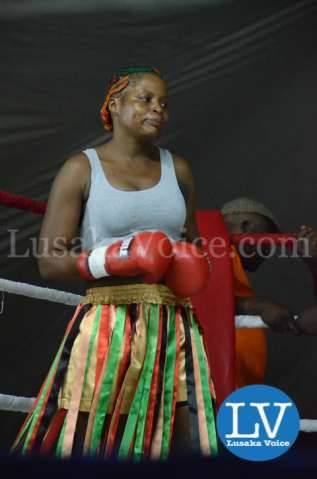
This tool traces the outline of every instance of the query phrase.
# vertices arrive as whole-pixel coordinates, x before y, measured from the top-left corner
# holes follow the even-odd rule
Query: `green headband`
[[[160,75],[160,73],[158,69],[148,66],[134,66],[136,67],[130,66],[132,67],[128,67],[120,69],[115,75],[119,76],[119,77],[133,74],[138,73],[155,73],[159,75]]]

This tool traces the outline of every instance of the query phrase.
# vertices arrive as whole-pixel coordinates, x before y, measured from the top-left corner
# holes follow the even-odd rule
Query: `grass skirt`
[[[214,394],[201,330],[194,315],[190,301],[177,299],[166,286],[137,284],[96,288],[88,290],[69,323],[58,351],[33,407],[22,427],[13,446],[13,451],[52,453],[60,457],[70,456],[73,451],[79,414],[84,411],[88,417],[81,453],[106,457],[114,453],[114,446],[118,442],[119,420],[125,415],[126,420],[116,453],[120,459],[148,457],[158,459],[166,458],[170,451],[177,402],[187,401],[189,411],[191,440],[193,453],[216,454],[217,447],[214,412]]]

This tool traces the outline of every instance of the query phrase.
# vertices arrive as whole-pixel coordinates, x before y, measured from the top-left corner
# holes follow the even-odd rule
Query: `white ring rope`
[[[29,412],[36,398],[19,397],[15,396],[0,394],[0,410],[14,412],[25,412],[23,413]],[[300,419],[300,430],[304,432],[317,432],[317,419]]]
[[[4,292],[21,295],[29,297],[53,302],[62,303],[68,305],[77,305],[80,301],[82,297],[78,295],[53,289],[36,286],[25,283],[17,282],[0,278],[0,289]]]
[[[0,394],[0,410],[4,411],[19,412],[29,412],[32,406],[35,399],[31,397],[31,398],[20,396],[14,396],[10,395]]]
[[[300,422],[300,429],[301,431],[310,433],[311,432],[317,432],[317,419],[301,419]]]
[[[235,318],[235,327],[236,329],[245,328],[267,328],[267,326],[262,320],[260,316],[252,315],[253,316],[247,315],[236,315]]]
[[[31,285],[26,283],[17,282],[0,278],[0,290],[10,293],[21,295],[38,299],[70,305],[78,305],[83,296],[58,290]],[[253,328],[266,327],[266,326],[261,319],[260,316],[250,316],[238,315],[235,319],[235,328]]]
[[[82,298],[82,296],[53,289],[36,286],[25,283],[17,282],[0,278],[0,291],[16,294],[38,299],[70,305],[74,306],[78,304]],[[23,412],[28,412],[31,408],[35,398],[31,398],[0,394],[0,411]],[[266,326],[259,316],[253,316],[237,315],[235,318],[235,328],[266,328]],[[317,432],[317,419],[302,419],[300,427],[301,431],[308,432]]]
[[[0,291],[21,295],[38,299],[70,305],[78,305],[83,296],[58,290],[31,285],[26,283],[17,282],[5,279],[0,279]],[[237,315],[235,319],[235,328],[256,328],[267,327],[263,322],[259,316],[253,316]]]

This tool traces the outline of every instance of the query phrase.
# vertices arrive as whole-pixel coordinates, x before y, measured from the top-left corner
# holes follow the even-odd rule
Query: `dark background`
[[[317,96],[317,1],[284,0],[155,2],[117,2],[115,7],[104,1],[85,2],[65,0],[53,2],[1,2],[0,7],[0,127],[1,189],[46,201],[53,177],[69,155],[104,141],[107,137],[99,121],[99,111],[110,74],[119,67],[137,63],[155,65],[162,71],[170,86],[170,123],[159,144],[187,157],[192,164],[198,187],[198,208],[220,208],[223,202],[239,196],[249,196],[263,202],[275,212],[285,232],[296,232],[303,222],[317,228],[316,205],[317,182],[316,151]],[[35,396],[53,357],[73,309],[66,306],[4,294],[4,311],[0,316],[0,393],[29,396]],[[296,401],[302,418],[317,418],[317,337],[293,337],[269,334],[269,360],[266,382],[281,388]],[[10,257],[10,230],[17,230],[16,250],[21,255],[27,252],[39,231],[41,217],[0,206],[0,265],[3,278],[83,293],[81,284],[48,283],[40,278],[35,259],[29,257]],[[288,304],[296,313],[314,301],[309,274],[300,260],[273,259],[264,264],[253,280],[258,293]],[[15,435],[23,414],[0,412],[0,448],[7,448]]]

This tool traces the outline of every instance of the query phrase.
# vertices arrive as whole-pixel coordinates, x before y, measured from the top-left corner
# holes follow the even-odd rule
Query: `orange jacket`
[[[239,388],[247,385],[263,383],[267,359],[267,344],[266,333],[263,328],[248,329],[236,329],[235,334],[236,371],[236,387]],[[232,259],[233,263],[234,285],[234,293],[236,297],[248,297],[255,295],[248,278],[243,268],[240,257],[234,248],[235,253]]]

